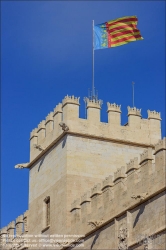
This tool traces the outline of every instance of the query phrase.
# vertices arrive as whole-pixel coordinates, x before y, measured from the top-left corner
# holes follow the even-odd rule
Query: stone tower
[[[148,111],[148,119],[141,119],[141,110],[128,107],[128,124],[121,126],[121,107],[115,104],[108,103],[108,123],[104,123],[100,122],[100,113],[101,107],[99,102],[87,101],[87,119],[79,119],[79,98],[72,96],[67,96],[63,99],[62,104],[58,104],[54,110],[39,124],[37,128],[32,131],[30,139],[30,162],[28,166],[30,170],[29,189],[29,233],[38,233],[48,229],[50,234],[56,233],[61,234],[67,233],[70,226],[70,216],[71,202],[81,194],[88,190],[97,183],[103,180],[108,174],[112,174],[120,167],[126,164],[131,158],[139,156],[146,148],[151,147],[161,139],[160,120],[160,113]],[[45,210],[45,197],[50,197],[50,225],[46,225]],[[39,145],[36,149],[33,145]],[[58,125],[62,122],[63,126]]]
[[[19,164],[15,167],[22,168],[29,168],[29,208],[25,215],[17,218],[16,225],[19,225],[25,222],[25,227],[30,235],[41,234],[67,234],[74,232],[85,233],[86,229],[81,226],[77,227],[78,223],[84,224],[88,217],[87,215],[88,211],[93,211],[92,221],[87,223],[95,224],[94,220],[98,215],[101,206],[104,210],[103,200],[108,198],[105,187],[111,188],[121,180],[125,179],[129,172],[138,170],[139,164],[143,164],[147,159],[154,165],[156,148],[155,146],[161,138],[161,122],[160,113],[148,110],[148,119],[142,119],[140,109],[128,107],[128,123],[121,126],[121,106],[107,102],[108,123],[100,122],[100,102],[96,101],[87,100],[87,119],[79,118],[79,98],[72,96],[66,96],[45,119],[40,122],[37,128],[32,131],[30,135],[30,162],[25,164]],[[114,187],[114,196],[118,197],[121,189]],[[135,185],[133,177],[129,176],[130,186]],[[101,197],[102,193],[103,201],[93,199],[96,195]],[[145,184],[148,173],[144,167],[145,175]],[[82,212],[82,219],[80,219],[80,207]],[[87,206],[91,203],[91,208]],[[103,190],[101,185],[103,182]],[[118,212],[118,205],[116,202],[117,208]],[[132,188],[127,189],[132,191]],[[28,217],[28,224],[26,219]],[[19,235],[21,233],[17,230]]]

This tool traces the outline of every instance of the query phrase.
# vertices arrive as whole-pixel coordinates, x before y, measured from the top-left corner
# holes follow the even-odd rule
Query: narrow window
[[[50,197],[48,196],[44,199],[45,205],[45,215],[46,227],[50,225]]]

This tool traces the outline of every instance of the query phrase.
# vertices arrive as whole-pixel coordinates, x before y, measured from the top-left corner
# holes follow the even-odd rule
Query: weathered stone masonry
[[[2,228],[0,234],[1,244],[7,249],[27,249],[25,235],[52,235],[57,234],[76,235],[83,235],[84,245],[78,249],[165,249],[164,237],[165,233],[165,163],[166,139],[161,140],[161,120],[160,113],[148,110],[148,119],[141,118],[141,109],[128,107],[128,123],[123,126],[121,124],[121,105],[107,103],[108,123],[100,122],[101,104],[87,99],[87,119],[79,119],[79,98],[66,96],[44,120],[30,133],[30,162],[15,165],[19,169],[29,168],[30,173],[29,182],[29,206],[27,211],[6,227]],[[76,248],[76,243],[70,246],[71,242],[66,239],[57,243],[56,249],[71,249]],[[17,238],[22,239],[13,248],[9,244],[9,236],[12,243],[17,242]],[[29,250],[36,247],[28,247]]]

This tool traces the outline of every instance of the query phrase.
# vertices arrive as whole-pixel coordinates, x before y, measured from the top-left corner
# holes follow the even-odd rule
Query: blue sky
[[[165,136],[165,42],[165,1],[159,1],[77,1],[33,1],[16,1],[7,2],[3,1],[1,9],[2,14],[1,21],[2,30],[1,43],[1,52],[2,72],[1,79],[2,101],[2,110],[1,171],[2,212],[1,219],[1,228],[28,209],[28,170],[13,169],[15,164],[29,161],[29,137],[30,133],[64,97],[67,94],[81,97],[80,117],[84,117],[85,106],[83,100],[92,84],[92,19],[96,24],[124,16],[136,15],[138,19],[138,27],[145,40],[114,48],[95,51],[95,85],[98,90],[100,99],[104,102],[101,114],[101,120],[107,122],[106,102],[122,104],[122,124],[127,123],[127,105],[132,106],[132,81],[135,81],[135,106],[142,109],[142,117],[147,119],[147,109],[161,111],[163,136]]]

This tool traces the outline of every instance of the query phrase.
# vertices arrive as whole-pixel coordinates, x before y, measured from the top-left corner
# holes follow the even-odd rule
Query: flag
[[[137,24],[138,20],[136,16],[127,16],[113,20],[100,24],[94,26],[94,49],[101,49],[114,47],[126,44],[133,41],[142,40],[143,38],[140,33],[140,32],[137,28]]]

